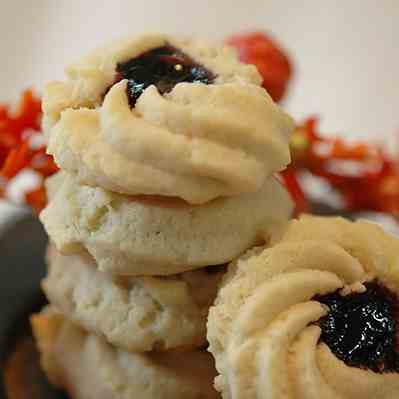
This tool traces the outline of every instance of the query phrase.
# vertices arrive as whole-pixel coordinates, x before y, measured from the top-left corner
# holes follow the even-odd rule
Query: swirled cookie
[[[219,375],[215,385],[225,398],[244,399],[353,399],[357,398],[378,399],[393,399],[399,397],[399,300],[399,240],[387,234],[377,225],[363,221],[353,223],[343,219],[305,216],[290,223],[273,247],[253,249],[231,266],[222,284],[214,307],[209,312],[208,337]]]
[[[43,128],[49,139],[48,150],[60,167],[75,175],[79,182],[100,187],[119,193],[133,195],[141,194],[179,197],[193,204],[203,203],[221,196],[229,196],[258,190],[272,173],[283,169],[290,161],[288,142],[293,126],[292,120],[277,106],[260,86],[261,79],[254,66],[241,64],[232,49],[211,47],[199,41],[179,40],[155,34],[116,42],[97,50],[67,69],[68,81],[50,83],[44,92],[43,107],[44,113]]]
[[[137,399],[213,399],[218,397],[212,386],[212,379],[215,374],[214,367],[211,357],[204,352],[198,351],[183,353],[175,352],[140,354],[129,353],[113,347],[97,336],[89,335],[71,323],[65,320],[60,314],[50,309],[32,317],[32,325],[41,355],[42,364],[50,381],[55,385],[67,391],[73,399]]]
[[[51,245],[47,255],[48,275],[43,281],[42,286],[50,302],[68,318],[92,333],[103,336],[111,343],[124,350],[139,352],[153,350],[169,350],[175,348],[188,348],[204,346],[206,342],[206,320],[209,308],[215,298],[218,284],[223,273],[216,268],[208,268],[167,277],[132,277],[112,276],[98,271],[93,259],[87,254],[64,256]]]
[[[64,174],[55,177],[59,188],[52,187],[49,192],[50,200],[40,217],[51,239],[59,250],[66,254],[85,249],[94,257],[100,270],[118,274],[141,275],[171,275],[210,265],[223,264],[230,261],[258,242],[278,224],[287,220],[291,214],[292,203],[285,189],[273,178],[268,179],[259,191],[234,197],[221,198],[200,206],[189,205],[181,200],[149,197],[131,197],[115,194],[100,188],[79,185],[71,175]],[[50,178],[50,186],[54,186],[53,182]]]

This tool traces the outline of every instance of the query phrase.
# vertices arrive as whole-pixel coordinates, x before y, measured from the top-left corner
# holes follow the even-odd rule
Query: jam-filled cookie
[[[47,310],[32,317],[32,325],[41,355],[42,364],[50,381],[55,385],[67,391],[72,399],[86,399],[90,398],[101,399],[215,399],[219,396],[212,386],[212,379],[215,374],[213,362],[210,355],[203,351],[183,352],[174,352],[139,354],[129,353],[113,347],[97,336],[90,335],[66,320],[52,309]]]
[[[210,267],[169,277],[144,277],[112,276],[98,271],[95,262],[89,254],[63,256],[51,245],[47,253],[48,274],[41,284],[50,302],[68,318],[92,333],[105,337],[109,342],[122,349],[137,352],[153,350],[164,351],[174,349],[185,350],[206,345],[206,321],[209,308],[215,298],[218,284],[223,274],[224,267]]]
[[[223,282],[214,307],[209,311],[208,336],[219,374],[215,385],[225,398],[243,399],[274,398],[297,399],[393,399],[399,396],[399,240],[387,234],[377,225],[364,221],[350,222],[343,219],[305,216],[291,222],[271,247],[253,249],[231,266]]]
[[[43,128],[49,140],[48,150],[60,167],[75,175],[79,182],[130,195],[143,194],[179,197],[193,204],[203,203],[218,197],[253,192],[261,188],[268,176],[284,168],[290,161],[288,142],[294,123],[275,103],[261,86],[261,79],[255,67],[240,63],[232,49],[210,46],[199,41],[174,39],[160,34],[152,34],[115,42],[95,51],[67,69],[68,81],[50,83],[44,92],[43,107],[44,113]]]
[[[258,192],[245,194],[235,197],[220,198],[200,206],[190,205],[181,200],[162,197],[139,196],[135,197],[116,194],[101,188],[79,185],[74,176],[63,173],[51,178],[48,183],[49,191],[49,203],[40,216],[46,230],[58,249],[65,254],[85,249],[94,257],[100,270],[116,274],[141,275],[171,275],[211,265],[223,264],[230,261],[263,239],[278,224],[286,221],[291,215],[292,203],[286,191],[277,180],[269,177]]]

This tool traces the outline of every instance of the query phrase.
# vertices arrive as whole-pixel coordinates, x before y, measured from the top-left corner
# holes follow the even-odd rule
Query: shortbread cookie
[[[32,316],[32,324],[41,355],[42,364],[50,381],[55,385],[67,391],[72,399],[211,399],[219,397],[212,387],[212,379],[215,374],[214,367],[211,357],[206,353],[199,351],[184,353],[175,352],[142,354],[135,354],[116,349],[97,336],[89,335],[51,310]]]
[[[268,179],[259,191],[235,197],[221,198],[200,206],[194,206],[175,199],[147,197],[131,197],[119,195],[102,189],[79,185],[70,174],[63,177],[56,176],[57,181],[62,183],[58,190],[52,187],[49,203],[40,216],[51,239],[59,250],[66,254],[85,249],[95,258],[100,270],[118,274],[141,275],[171,275],[210,265],[223,264],[230,261],[255,244],[261,242],[264,235],[268,235],[275,225],[286,221],[292,212],[292,203],[285,189],[273,178]]]
[[[291,223],[273,247],[253,249],[231,266],[221,286],[215,305],[210,311],[208,326],[208,337],[220,376],[216,380],[216,386],[225,399],[265,399],[273,398],[296,399],[393,399],[399,397],[399,299],[399,240],[387,234],[377,225],[363,221],[354,223],[342,219],[305,216]]]
[[[216,268],[208,268],[167,277],[130,277],[112,276],[98,271],[94,261],[90,255],[86,254],[65,256],[59,253],[54,247],[49,246],[47,259],[49,273],[41,284],[50,302],[55,305],[67,318],[77,323],[92,333],[105,337],[109,342],[122,349],[138,352],[153,350],[187,349],[206,345],[206,320],[209,308],[215,298],[218,284],[223,273]]]
[[[153,34],[115,42],[92,53],[67,69],[68,81],[50,83],[45,90],[43,102],[44,116],[43,128],[49,140],[48,151],[60,167],[76,175],[79,182],[100,187],[119,193],[133,195],[141,194],[179,197],[193,204],[203,203],[221,196],[227,196],[259,190],[269,175],[284,168],[290,161],[288,141],[294,122],[273,101],[260,85],[261,79],[255,67],[240,63],[232,49],[211,46],[199,41],[174,39],[163,35]]]

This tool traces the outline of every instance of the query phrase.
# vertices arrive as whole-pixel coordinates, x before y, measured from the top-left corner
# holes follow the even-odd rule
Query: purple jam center
[[[137,100],[146,88],[151,85],[155,85],[160,93],[163,94],[170,92],[178,83],[184,82],[209,84],[213,83],[215,76],[211,72],[201,65],[197,63],[180,50],[170,45],[166,45],[148,51],[123,63],[118,63],[116,69],[117,75],[115,83],[123,79],[127,79],[127,94],[130,106],[133,108]]]
[[[363,293],[355,293],[342,297],[338,292],[323,296],[318,296],[314,299],[328,306],[330,310],[328,314],[319,321],[319,325],[322,331],[321,339],[339,359],[343,360],[347,365],[364,369],[369,369],[379,373],[392,372],[399,372],[398,333],[399,312],[398,299],[396,295],[376,281],[365,284],[367,290]]]

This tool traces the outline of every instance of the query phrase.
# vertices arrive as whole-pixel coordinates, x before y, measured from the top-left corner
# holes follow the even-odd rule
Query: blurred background
[[[341,134],[352,139],[364,138],[389,144],[394,141],[395,133],[399,131],[399,115],[398,111],[399,91],[397,76],[399,69],[399,54],[397,44],[399,33],[399,0],[302,1],[284,0],[248,0],[244,1],[216,0],[187,1],[177,0],[159,1],[152,0],[140,1],[116,0],[105,2],[89,0],[37,0],[33,2],[24,0],[0,0],[0,49],[2,56],[2,65],[0,101],[16,101],[21,90],[30,87],[41,93],[44,82],[53,79],[62,79],[64,66],[94,47],[113,38],[145,31],[163,31],[174,34],[196,35],[220,41],[230,34],[250,30],[264,30],[272,34],[288,52],[294,63],[294,80],[283,104],[298,121],[314,113],[322,117],[321,130],[336,134]],[[5,209],[4,203],[0,209],[0,221],[4,219]]]

